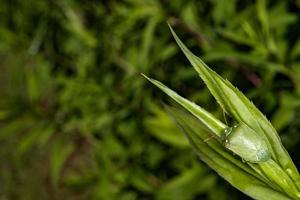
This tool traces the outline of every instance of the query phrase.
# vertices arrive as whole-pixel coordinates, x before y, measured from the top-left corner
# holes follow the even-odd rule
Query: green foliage
[[[158,81],[145,77],[167,94],[193,115],[199,119],[199,122],[193,122],[189,117],[174,111],[172,113],[176,120],[181,126],[187,137],[202,159],[206,163],[234,186],[255,199],[288,199],[288,197],[295,199],[300,199],[299,184],[300,176],[294,164],[291,160],[287,152],[284,148],[275,130],[270,123],[260,111],[236,88],[213,71],[199,58],[190,52],[177,36],[171,28],[172,34],[180,47],[195,69],[206,84],[211,92],[225,111],[239,124],[230,129],[207,111],[177,94]],[[272,154],[266,159],[253,159],[250,155],[257,152],[252,150],[254,145],[258,148],[263,148],[266,153]],[[211,135],[219,142],[219,146],[211,144],[207,139]],[[241,160],[236,160],[233,155],[228,155],[224,156],[224,151],[229,150],[234,154],[239,155]],[[239,167],[241,170],[231,171],[231,168]],[[237,132],[234,131],[238,126],[240,130]],[[233,148],[234,143],[239,146]],[[253,136],[246,138],[251,133]],[[218,154],[209,153],[214,151]],[[197,127],[195,123],[201,124]],[[238,142],[238,140],[248,140]],[[251,144],[251,148],[246,147]],[[271,191],[265,190],[266,187]],[[263,147],[260,144],[265,144]]]
[[[247,197],[229,185],[208,167],[197,159],[187,141],[178,130],[175,123],[162,108],[158,99],[166,98],[139,75],[143,73],[160,80],[194,102],[204,107],[215,116],[222,117],[222,111],[214,102],[209,92],[198,79],[192,68],[188,67],[184,56],[174,42],[166,23],[170,23],[185,40],[188,47],[201,56],[212,69],[238,86],[272,122],[295,163],[299,168],[299,118],[300,72],[299,1],[250,1],[232,0],[224,2],[207,0],[165,1],[152,0],[98,1],[91,0],[83,2],[72,0],[61,1],[3,0],[0,6],[0,100],[0,199],[118,199],[122,200],[145,199],[246,199]]]

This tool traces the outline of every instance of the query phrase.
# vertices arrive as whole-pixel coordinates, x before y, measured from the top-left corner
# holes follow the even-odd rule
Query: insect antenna
[[[233,119],[224,109],[222,109],[223,117],[226,125],[230,127],[232,126],[234,120]]]
[[[205,143],[206,143],[213,138],[215,137],[212,135],[211,136],[203,140]]]
[[[223,117],[226,124],[228,127],[228,124],[226,114],[224,110],[222,111],[223,113]]]

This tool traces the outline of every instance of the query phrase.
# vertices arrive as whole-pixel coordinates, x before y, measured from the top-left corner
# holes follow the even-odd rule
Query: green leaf
[[[177,127],[175,126],[173,121],[168,114],[162,109],[157,106],[150,103],[147,106],[149,107],[153,115],[154,116],[148,117],[145,119],[145,123],[146,127],[152,135],[163,142],[169,144],[178,148],[185,148],[190,147],[188,140],[185,137]]]
[[[203,131],[203,127],[201,122],[191,115],[172,107],[167,107],[167,109],[174,118],[179,125],[202,160],[207,164],[221,176],[231,184],[238,189],[251,197],[255,199],[268,200],[281,200],[290,199],[285,195],[273,189],[263,182],[260,178],[256,176],[252,169],[245,163],[234,157],[231,153],[224,151],[224,147],[219,143],[215,140],[210,140],[205,143],[205,139],[209,136],[208,132]]]
[[[212,174],[207,172],[204,167],[199,166],[195,166],[195,167],[185,171],[171,180],[165,184],[163,186],[159,191],[157,194],[157,198],[155,199],[162,200],[190,200],[194,199],[195,196],[209,190],[209,189],[215,185],[216,181],[216,177]]]
[[[250,100],[229,82],[230,81],[225,80],[212,70],[199,58],[189,51],[187,47],[183,44],[171,27],[170,28],[172,33],[176,41],[183,52],[205,83],[212,94],[220,105],[224,110],[226,112],[232,116],[236,121],[245,123],[246,124],[262,136],[265,140],[272,155],[273,160],[279,164],[284,170],[296,183],[299,189],[300,187],[300,179],[299,174],[289,155],[283,146],[278,135],[276,131],[272,125],[267,119],[255,106]]]
[[[170,89],[160,82],[156,80],[147,77],[146,75],[142,74],[143,76],[163,91],[169,96],[186,109],[199,119],[216,137],[217,139],[221,137],[221,133],[223,132],[226,127],[227,126],[213,116],[207,111],[194,103],[182,97],[175,92]]]
[[[62,143],[64,142],[58,142],[53,145],[54,146],[51,153],[51,159],[50,157],[51,163],[50,167],[51,173],[51,178],[54,185],[56,185],[57,184],[59,180],[61,175],[60,174],[64,166],[66,160],[74,150],[74,146],[72,143],[64,144]]]

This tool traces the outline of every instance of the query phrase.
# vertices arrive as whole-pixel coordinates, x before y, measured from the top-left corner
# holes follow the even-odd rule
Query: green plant
[[[174,107],[166,106],[168,111],[183,130],[192,145],[199,154],[201,159],[205,162],[220,175],[237,188],[246,194],[256,199],[300,199],[300,177],[298,172],[288,153],[283,146],[279,137],[276,131],[264,115],[236,88],[232,85],[229,81],[225,80],[212,70],[199,58],[192,54],[181,41],[170,27],[172,33],[177,43],[194,68],[206,84],[210,91],[222,108],[239,126],[246,127],[238,131],[231,131],[231,128],[224,124],[207,111],[194,103],[182,97],[158,81],[145,77],[168,95],[193,115],[188,114]],[[263,150],[265,154],[271,154],[261,159],[250,159],[245,155],[254,153],[256,157],[259,151],[255,151],[255,149]],[[245,143],[250,142],[255,146],[254,151]],[[234,136],[234,141],[238,148],[231,148],[233,140]],[[212,136],[217,139],[209,139]]]
[[[221,119],[222,111],[215,103],[211,94],[191,67],[187,67],[187,61],[175,43],[165,22],[167,21],[183,36],[188,47],[197,50],[202,59],[215,71],[235,84],[272,122],[296,166],[300,168],[300,122],[300,6],[299,1],[243,0],[178,0],[166,1],[158,0],[88,1],[68,0],[64,1],[2,0],[0,6],[0,158],[0,199],[39,200],[73,199],[112,200],[135,200],[146,199],[169,200],[229,200],[250,199],[216,174],[205,164],[198,161],[191,145],[166,111],[159,104],[160,99],[168,98],[139,75],[142,72],[163,82],[184,96],[200,105]]]

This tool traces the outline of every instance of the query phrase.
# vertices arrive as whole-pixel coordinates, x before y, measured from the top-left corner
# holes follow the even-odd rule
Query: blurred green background
[[[161,81],[185,96],[222,118],[222,112],[175,43],[167,26],[168,21],[186,44],[210,66],[244,92],[273,123],[296,165],[300,168],[300,114],[300,1],[284,0],[263,1],[241,0],[125,0],[121,1],[71,0],[1,0],[0,7],[0,200],[66,199],[87,200],[144,200],[245,199],[249,199],[231,186],[199,160],[177,127],[163,109],[161,102],[169,102],[167,97],[143,78],[139,73],[144,73]]]

